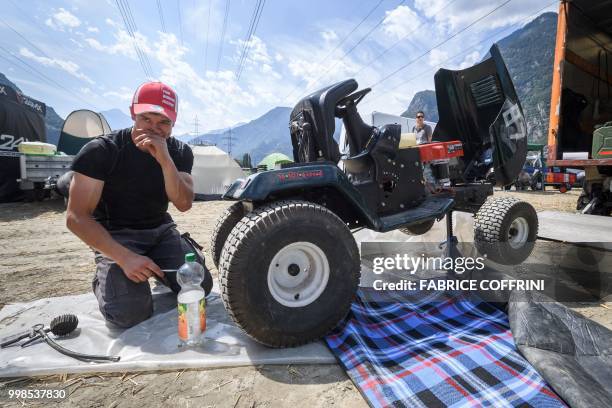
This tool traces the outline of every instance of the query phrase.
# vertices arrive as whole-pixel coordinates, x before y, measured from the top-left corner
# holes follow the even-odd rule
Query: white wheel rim
[[[270,263],[267,276],[268,288],[275,300],[287,307],[304,307],[315,301],[321,294],[327,286],[330,272],[329,263],[325,254],[321,248],[309,242],[296,242],[286,246],[279,250]]]
[[[511,224],[508,233],[508,241],[510,245],[513,249],[517,249],[522,247],[527,241],[529,233],[529,227],[528,223],[526,219],[522,217],[517,217]]]

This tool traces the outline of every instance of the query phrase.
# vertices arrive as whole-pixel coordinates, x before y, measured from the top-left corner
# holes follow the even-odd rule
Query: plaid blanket
[[[374,407],[448,407],[477,406],[510,407],[557,407],[565,405],[527,361],[517,351],[510,331],[507,315],[490,304],[456,293],[377,292],[372,289],[360,289],[358,297],[345,321],[326,337],[326,342],[369,404]]]

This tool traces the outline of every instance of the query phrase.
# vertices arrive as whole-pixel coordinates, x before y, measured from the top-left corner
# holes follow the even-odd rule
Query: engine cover
[[[452,158],[464,156],[463,146],[460,141],[454,140],[456,141],[440,142],[436,142],[417,146],[420,153],[420,159],[422,163],[427,163],[442,160],[448,160]]]

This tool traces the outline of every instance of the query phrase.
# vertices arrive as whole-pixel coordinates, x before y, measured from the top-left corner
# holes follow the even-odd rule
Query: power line
[[[124,9],[124,5],[121,0],[115,0],[126,30],[132,39],[133,44],[137,57],[146,77],[150,78],[151,76],[148,71],[145,63],[141,54],[140,49],[135,40],[130,23],[129,19],[127,18],[127,14]]]
[[[220,64],[223,52],[223,47],[227,24],[229,13],[230,4],[230,0],[226,0],[226,5],[223,23],[222,27],[222,31],[219,48],[219,51],[217,60],[216,71],[219,71]]]
[[[209,40],[210,22],[210,16],[212,4],[212,0],[209,0],[208,11],[207,25],[206,38],[205,54],[204,59],[204,73],[206,73],[208,57]]]
[[[179,25],[179,29],[181,46],[183,46],[183,37],[182,18],[181,9],[180,0],[177,0],[178,19]]]
[[[516,30],[514,25],[501,30],[475,43],[456,54],[439,63],[437,66],[429,68],[393,86],[396,89],[419,78],[428,73],[437,70],[445,64],[456,59],[457,58],[466,54],[473,49],[477,48],[478,46],[495,38],[511,30]],[[544,10],[557,3],[556,0],[541,8],[540,8],[523,19],[519,23],[521,24],[530,20]],[[380,95],[369,100],[370,103],[379,99],[386,95],[383,91]]]
[[[325,70],[313,83],[313,85],[315,84],[329,72],[333,68],[338,64],[338,62],[343,60],[358,46],[366,39],[370,36],[373,31],[375,30],[386,20],[387,16],[386,15],[381,19],[363,36],[348,50],[338,59]],[[401,0],[397,7],[401,6],[406,0]]]
[[[25,37],[19,32],[10,25],[0,18],[0,21],[21,38],[47,58],[52,59],[47,53],[40,48]]]
[[[386,48],[365,64],[364,64],[362,68],[354,74],[355,77],[371,64],[380,58],[396,46],[401,42],[406,39],[412,34],[422,27],[426,22],[424,19],[418,26],[413,29],[396,41],[393,44]],[[432,18],[436,16],[440,13],[445,10],[458,0],[451,0],[445,5],[433,13],[432,14]]]
[[[34,27],[44,35],[47,36],[50,34],[41,28],[40,27],[40,22],[33,19],[31,14],[29,14],[24,11],[12,0],[7,0],[12,4],[15,9],[19,11],[24,18],[32,22],[32,24],[28,27]],[[78,57],[77,56],[73,49],[67,47],[61,43],[56,43],[56,45],[59,45],[63,50],[67,52],[74,57]]]
[[[261,7],[261,0],[257,0],[257,2],[254,10],[253,10],[248,29],[245,38],[242,51],[239,60],[238,67],[237,65],[235,76],[238,77],[238,73],[241,69],[246,50],[251,37],[252,32],[255,21],[259,12],[259,8]]]
[[[136,39],[134,32],[136,29],[135,23],[130,19],[129,8],[129,4],[127,4],[127,0],[116,0],[116,4],[119,11],[122,19],[124,23],[126,30],[132,39],[133,45],[141,66],[145,75],[149,79],[153,77],[152,72],[150,69],[150,64],[147,64],[146,56],[139,46]]]
[[[39,76],[45,82],[49,83],[62,90],[68,93],[90,106],[96,109],[96,107],[88,101],[81,97],[77,94],[65,87],[61,84],[40,71],[18,56],[9,50],[5,48],[0,45],[0,49],[4,51],[6,54],[10,54],[14,58],[20,62],[25,66],[32,72]],[[2,55],[0,57],[13,64],[17,66],[15,63]]]
[[[257,6],[254,12],[249,33],[247,35],[243,50],[237,71],[236,77],[238,82],[239,81],[251,46],[252,38],[256,32],[263,9],[265,5],[265,0],[258,0]]]
[[[132,24],[133,30],[132,28],[132,32],[134,39],[134,41],[136,41],[135,34],[138,30],[132,13],[131,8],[129,4],[129,0],[123,0],[127,11],[127,15]],[[146,54],[139,45],[139,48],[146,64],[150,74],[153,76],[153,70],[151,66],[150,61],[147,54]]]
[[[165,25],[165,20],[164,18],[162,5],[160,0],[156,0],[157,4],[158,13],[160,20],[162,31],[165,33],[167,33]]]
[[[377,4],[369,10],[367,14],[363,17],[359,23],[352,28],[350,32],[346,34],[338,44],[319,61],[316,65],[317,68],[321,66],[356,30],[363,24],[380,5],[384,0],[379,0]],[[286,101],[300,86],[300,82],[281,100]]]
[[[468,29],[473,26],[480,21],[489,16],[513,0],[506,0],[501,4],[496,7],[484,15],[475,20],[471,23],[428,50],[414,59],[403,65],[369,87],[373,88],[377,86],[382,83],[406,68],[418,60],[427,55],[432,51],[437,48],[443,45],[455,37]]]

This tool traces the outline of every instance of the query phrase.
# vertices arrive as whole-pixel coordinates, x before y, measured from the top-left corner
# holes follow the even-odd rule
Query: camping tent
[[[196,195],[196,199],[213,199],[218,198],[225,192],[232,182],[238,178],[246,177],[239,165],[225,152],[215,146],[191,146],[194,156],[194,161],[192,173],[194,184],[194,191]]]
[[[46,104],[28,97],[8,86],[3,84],[0,88],[0,202],[19,199],[20,191],[17,180],[20,176],[19,155],[17,147],[22,141],[35,141],[46,142],[46,130],[44,120],[46,113]]]
[[[64,123],[61,131],[58,143],[58,150],[69,155],[76,155],[85,144],[92,139],[98,136],[111,133],[111,129],[103,115],[89,110],[76,110],[69,114]]]
[[[257,167],[264,165],[266,166],[267,170],[272,170],[275,168],[276,164],[291,163],[294,161],[284,154],[280,153],[271,153],[263,158],[258,164]]]

